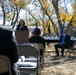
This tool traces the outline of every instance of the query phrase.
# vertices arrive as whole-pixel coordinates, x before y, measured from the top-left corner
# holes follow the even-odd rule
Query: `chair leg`
[[[69,56],[73,55],[72,54],[71,49],[69,49]]]
[[[74,57],[76,54],[76,48],[72,49],[73,53]]]
[[[40,64],[41,64],[41,68],[45,67],[44,66],[44,56],[43,54]]]
[[[66,50],[64,51],[66,56],[68,55],[69,50],[68,49],[64,49]]]
[[[70,49],[67,49],[67,53],[70,57],[71,56],[71,52]]]

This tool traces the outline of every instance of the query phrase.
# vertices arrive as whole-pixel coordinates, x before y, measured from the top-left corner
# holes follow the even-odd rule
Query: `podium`
[[[29,41],[29,31],[27,30],[17,30],[19,31],[15,31],[15,38],[17,42],[17,44],[28,43]]]

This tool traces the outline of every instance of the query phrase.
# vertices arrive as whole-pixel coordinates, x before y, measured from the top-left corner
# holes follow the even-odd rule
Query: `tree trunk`
[[[5,18],[6,20],[5,12],[4,5],[1,5],[1,7],[3,11],[3,25],[5,25]]]

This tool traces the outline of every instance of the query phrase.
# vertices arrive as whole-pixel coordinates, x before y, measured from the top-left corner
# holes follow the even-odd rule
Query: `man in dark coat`
[[[29,40],[30,43],[42,43],[44,46],[45,49],[45,42],[44,38],[43,38],[40,36],[41,32],[39,28],[35,28],[33,34],[34,35],[30,37]]]
[[[40,36],[41,32],[39,28],[35,28],[33,34],[34,35],[30,37],[29,40],[30,43],[42,43],[45,49],[45,42],[44,38],[43,38]],[[43,56],[43,50],[40,50],[40,55]]]
[[[59,48],[63,49],[61,51],[61,56],[65,55],[64,54],[64,49],[69,47],[71,40],[70,42],[70,37],[67,33],[67,28],[65,28],[63,29],[63,33],[60,37],[59,42],[58,44],[55,44],[55,50],[58,57],[59,55],[58,47]]]
[[[14,64],[17,62],[19,57],[18,58],[18,53],[16,44],[15,40],[12,35],[12,31],[1,28],[0,29],[0,55],[3,55],[8,57],[11,63],[11,65],[12,75],[18,75],[17,72],[17,70]],[[8,72],[4,72],[6,73],[1,73],[0,75],[9,75]]]

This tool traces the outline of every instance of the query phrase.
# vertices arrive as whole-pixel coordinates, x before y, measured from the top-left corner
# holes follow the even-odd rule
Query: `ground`
[[[76,55],[73,55],[73,52],[72,55],[69,56],[69,51],[68,54],[64,55],[66,56],[61,56],[57,57],[55,56],[56,54],[55,53],[54,44],[51,44],[47,46],[46,49],[44,57],[45,57],[44,62],[44,68],[42,68],[41,73],[41,75],[76,75]]]

